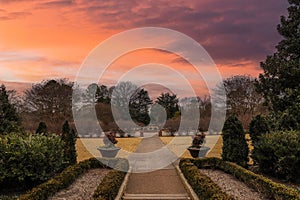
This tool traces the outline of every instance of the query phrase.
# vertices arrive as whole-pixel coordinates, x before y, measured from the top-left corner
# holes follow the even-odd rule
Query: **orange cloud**
[[[249,74],[256,77],[260,72],[259,63],[267,55],[272,53],[275,45],[280,39],[276,31],[276,26],[279,21],[279,17],[286,12],[287,2],[270,0],[262,1],[256,0],[245,2],[238,0],[233,0],[225,4],[222,0],[210,1],[183,1],[179,0],[169,1],[162,0],[148,1],[65,0],[0,0],[0,80],[23,82],[34,82],[49,78],[64,77],[74,79],[81,63],[91,50],[102,41],[119,32],[137,27],[154,26],[170,28],[186,34],[202,44],[215,61],[223,77],[239,74]],[[144,50],[139,52],[133,52],[120,58],[110,66],[110,70],[104,77],[104,82],[111,83],[118,76],[136,66],[147,63],[160,63],[170,66],[187,77],[191,84],[201,93],[207,91],[202,79],[190,65],[176,55],[150,50]]]

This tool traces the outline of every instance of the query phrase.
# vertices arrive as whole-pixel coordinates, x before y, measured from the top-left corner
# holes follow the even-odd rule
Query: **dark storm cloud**
[[[154,1],[115,1],[93,0],[81,6],[80,11],[88,13],[87,19],[90,20],[102,22],[100,26],[106,29],[127,29],[146,26],[156,26],[174,29],[182,32],[188,35],[197,41],[205,47],[215,60],[221,60],[247,59],[256,60],[261,60],[268,54],[272,53],[275,45],[281,39],[276,30],[281,15],[286,14],[286,9],[288,5],[287,0],[268,0],[264,1],[256,0],[249,1],[231,0],[225,2],[222,0],[204,1],[179,1],[181,0],[167,1],[160,0]]]

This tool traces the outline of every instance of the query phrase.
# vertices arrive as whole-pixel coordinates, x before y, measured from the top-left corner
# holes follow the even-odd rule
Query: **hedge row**
[[[222,189],[207,176],[201,173],[199,169],[189,160],[181,160],[179,165],[182,172],[194,191],[196,193],[200,200],[214,199],[225,200],[233,200],[235,199],[231,196],[222,191]]]
[[[100,163],[96,158],[92,158],[87,160],[86,160],[74,165],[68,167],[61,173],[53,177],[53,178],[46,182],[34,188],[28,193],[24,195],[21,195],[19,199],[22,200],[42,200],[54,195],[57,192],[62,189],[66,188],[72,184],[78,177],[79,176],[85,172],[90,169],[101,168],[107,168],[107,163],[109,167],[113,167],[119,163],[126,163],[127,161],[123,159],[102,159]]]
[[[269,199],[277,199],[275,200],[289,199],[300,200],[300,192],[294,189],[288,187],[282,184],[276,183],[269,179],[245,169],[239,165],[229,162],[224,161],[218,158],[205,158],[201,159],[186,159],[181,162],[191,162],[197,166],[198,168],[202,168],[207,167],[219,169],[234,176],[245,183],[250,187],[263,194]]]
[[[114,200],[115,198],[118,194],[119,189],[121,186],[126,174],[126,172],[124,172],[116,170],[112,170],[106,175],[102,181],[98,186],[93,195],[93,199],[96,200]]]
[[[118,162],[114,168],[116,169],[111,171],[103,178],[103,180],[102,181],[94,192],[93,197],[94,200],[114,200],[118,194],[118,192],[126,175],[126,170],[127,172],[129,167],[128,162]]]

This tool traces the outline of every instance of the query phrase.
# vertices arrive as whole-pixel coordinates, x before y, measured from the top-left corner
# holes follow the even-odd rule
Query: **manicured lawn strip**
[[[107,163],[109,167],[113,167],[121,163],[127,163],[127,161],[123,159],[102,159],[102,162],[98,161],[95,157],[90,159],[86,160],[74,165],[68,167],[62,172],[46,182],[39,185],[26,194],[20,196],[19,200],[42,200],[54,195],[57,192],[62,189],[66,188],[72,184],[79,176],[85,172],[90,169],[101,168],[110,168],[105,165],[102,163]],[[126,164],[122,164],[123,167]]]
[[[198,168],[188,159],[182,159],[180,162],[179,166],[181,170],[188,182],[190,184],[194,191],[196,193],[200,200],[214,199],[225,200],[233,200],[235,199],[231,196],[222,191],[222,189],[208,177],[200,172]]]
[[[221,170],[234,176],[245,183],[250,187],[263,194],[269,199],[279,199],[277,200],[285,199],[289,199],[300,200],[300,192],[292,188],[290,188],[282,184],[276,183],[267,178],[260,175],[254,173],[236,164],[229,162],[224,161],[218,158],[203,158],[201,159],[182,159],[181,162],[191,162],[195,164],[199,168],[203,168],[207,167]]]

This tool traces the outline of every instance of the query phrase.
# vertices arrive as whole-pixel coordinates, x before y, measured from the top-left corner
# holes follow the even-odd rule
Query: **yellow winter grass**
[[[222,152],[223,143],[222,136],[220,136],[217,142],[213,148],[209,151],[206,157],[216,157],[221,158]],[[249,134],[246,134],[245,138],[246,138],[248,145],[250,153],[251,151],[252,153],[253,147],[252,142]],[[160,137],[160,138],[165,145],[169,143],[174,138],[172,137]],[[192,158],[188,150],[187,150],[180,156],[183,158]],[[253,161],[251,157],[249,155],[249,164],[253,164]]]
[[[78,162],[94,157],[100,157],[100,152],[96,149],[100,146],[104,145],[102,140],[104,139],[100,138],[78,138],[76,143],[77,159]],[[125,152],[134,152],[139,142],[140,144],[141,138],[117,138],[118,142],[116,146],[121,147],[122,151],[118,153],[117,157],[127,157],[127,153]]]
[[[216,157],[221,158],[223,142],[222,139],[221,135],[218,139],[218,140],[215,145],[208,153],[206,157]],[[172,137],[160,137],[160,138],[165,145],[166,145],[174,138]],[[192,158],[188,150],[184,150],[186,151],[179,157],[184,158]],[[189,135],[188,137],[190,137]]]

